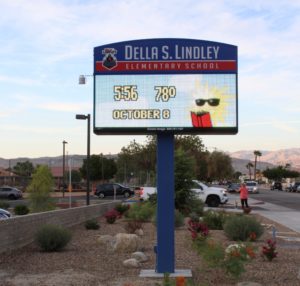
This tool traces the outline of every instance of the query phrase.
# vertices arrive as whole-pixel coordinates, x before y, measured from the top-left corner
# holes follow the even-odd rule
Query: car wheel
[[[99,193],[98,196],[98,198],[103,199],[105,197],[104,193]]]
[[[14,195],[10,195],[9,194],[8,199],[12,200],[16,200],[16,197]]]
[[[124,196],[125,198],[129,198],[130,197],[130,193],[128,192],[124,192]]]
[[[218,207],[220,203],[220,201],[219,197],[215,196],[209,196],[206,201],[206,202],[209,207]]]

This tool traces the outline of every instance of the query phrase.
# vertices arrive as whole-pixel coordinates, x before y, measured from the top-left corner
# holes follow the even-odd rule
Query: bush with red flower
[[[192,239],[194,240],[198,238],[201,239],[205,239],[207,238],[209,234],[209,230],[206,224],[200,222],[194,221],[190,219],[188,222],[188,229],[191,233]]]
[[[114,209],[111,210],[106,212],[104,216],[106,218],[106,222],[110,224],[113,224],[116,220],[119,216],[120,218],[120,213]]]
[[[276,241],[274,241],[270,239],[267,240],[267,245],[264,245],[262,248],[262,253],[261,251],[262,256],[268,260],[268,261],[272,261],[273,259],[277,257],[276,245]]]

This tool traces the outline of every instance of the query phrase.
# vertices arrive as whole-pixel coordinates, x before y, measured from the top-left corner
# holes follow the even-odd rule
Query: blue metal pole
[[[174,250],[174,208],[175,210],[174,201],[174,134],[167,134],[159,133],[157,136],[157,245],[156,252],[157,250],[156,272],[161,273],[174,273],[174,257],[175,259]]]

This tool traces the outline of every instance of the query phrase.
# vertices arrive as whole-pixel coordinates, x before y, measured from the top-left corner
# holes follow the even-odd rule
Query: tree
[[[289,170],[282,166],[279,166],[275,168],[267,168],[267,169],[263,171],[263,175],[267,178],[271,180],[277,181],[281,181],[284,178],[295,178],[299,177],[299,172],[295,171]]]
[[[209,153],[205,147],[200,137],[195,135],[178,135],[180,136],[175,136],[175,149],[182,148],[188,155],[193,157],[195,160],[194,169],[195,167],[194,173],[195,171],[195,177],[202,180],[207,180],[208,176],[208,163]]]
[[[247,170],[248,168],[249,174],[249,175],[251,181],[251,168],[253,168],[253,165],[250,161],[246,166]]]
[[[50,169],[46,165],[38,166],[32,176],[32,180],[30,184],[27,189],[29,193],[29,197],[30,207],[32,212],[39,212],[52,210],[55,208],[53,200],[50,195],[51,192],[54,188],[54,181]]]
[[[108,180],[112,178],[113,178],[117,171],[116,163],[115,163],[114,159],[111,159],[107,158],[102,154],[98,155],[91,155],[89,164],[90,170],[90,178],[92,181],[99,180]],[[87,159],[83,159],[83,164],[79,171],[80,171],[82,177],[86,179],[86,173]]]
[[[236,171],[235,173],[234,171],[233,177],[236,181],[239,180],[240,176],[242,176],[242,173],[240,171]]]
[[[19,176],[30,177],[33,172],[34,172],[34,168],[33,164],[29,161],[28,160],[24,162],[17,162],[17,163],[13,168],[13,172]]]
[[[208,162],[208,178],[220,180],[227,178],[232,178],[234,171],[232,165],[231,159],[228,155],[223,152],[219,151],[214,151],[209,155]]]
[[[184,213],[185,213],[188,206],[189,201],[192,195],[191,188],[192,180],[195,176],[194,169],[195,161],[192,157],[187,155],[185,151],[180,148],[175,151],[175,164],[174,169],[175,185],[175,207]]]
[[[82,178],[81,172],[77,170],[71,170],[71,177],[72,183],[80,183]],[[65,171],[64,176],[65,182],[69,182],[69,178],[70,174],[69,171]]]
[[[137,143],[134,139],[127,147],[123,147],[121,151],[118,155],[117,164],[117,172],[116,177],[118,181],[122,181],[126,184],[132,178],[134,182],[138,180],[139,184],[143,184],[150,185],[150,178],[152,177],[153,179],[151,183],[155,184],[156,155],[156,136],[148,136],[146,144],[144,145]],[[133,174],[133,176],[130,175]]]
[[[256,169],[257,165],[257,157],[263,156],[262,155],[262,153],[260,151],[256,150],[254,150],[254,154],[255,158],[254,163],[254,180],[256,180],[256,176],[257,168]]]

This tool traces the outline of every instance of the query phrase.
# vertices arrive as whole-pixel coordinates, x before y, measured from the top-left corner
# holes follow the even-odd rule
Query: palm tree
[[[257,157],[263,156],[262,155],[262,153],[260,151],[256,150],[254,150],[254,154],[255,158],[254,163],[254,180],[256,180],[256,172],[257,170],[256,171],[257,161]]]
[[[250,161],[246,166],[247,170],[248,168],[249,173],[250,181],[251,179],[251,169],[253,166],[253,165]]]

